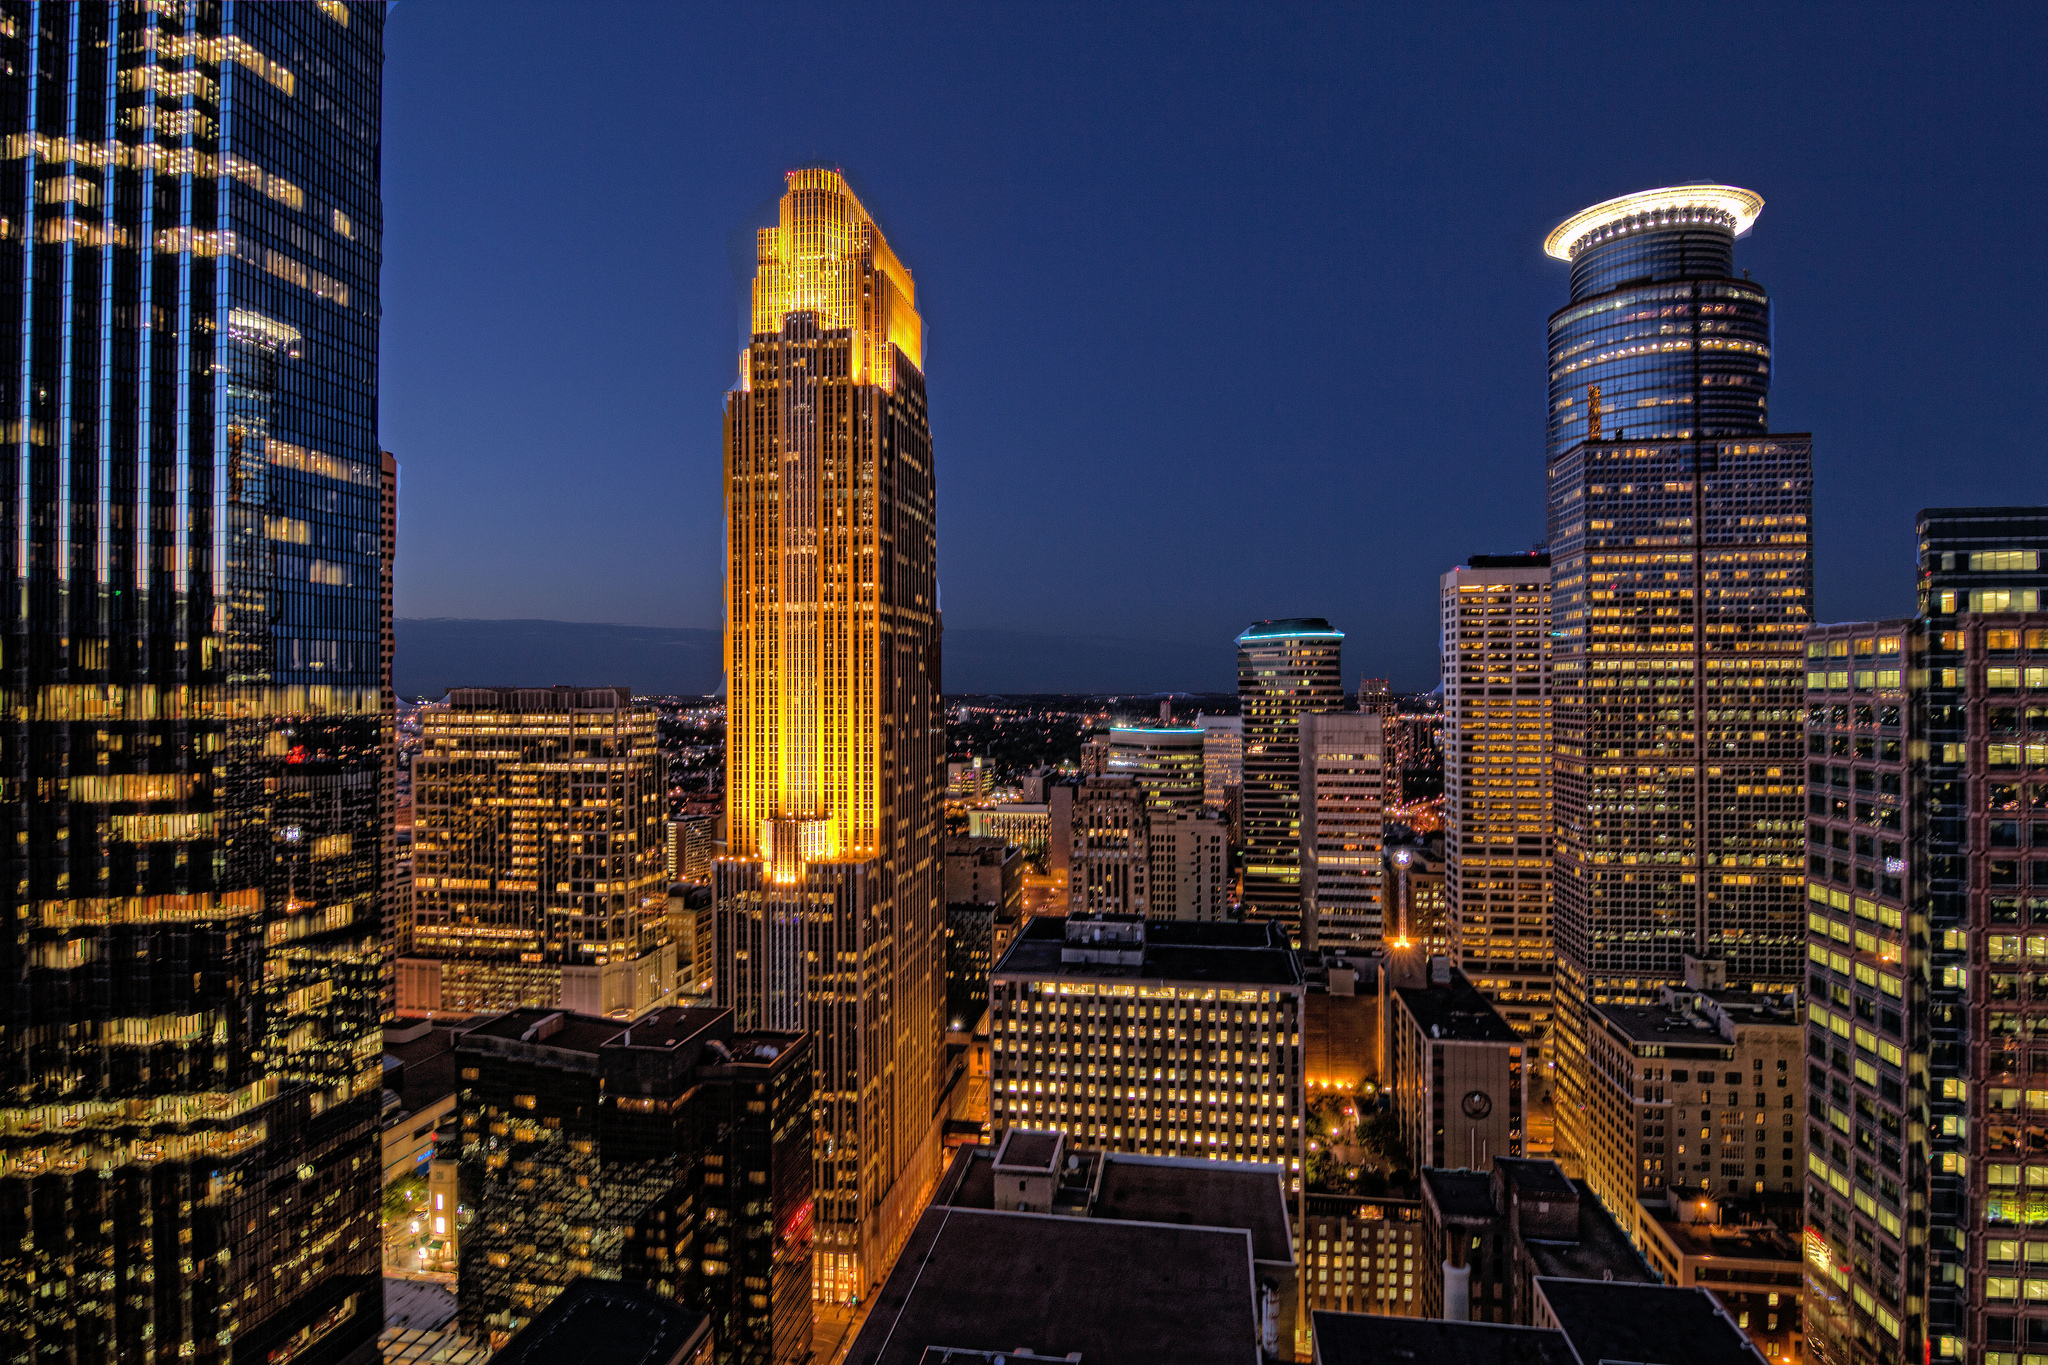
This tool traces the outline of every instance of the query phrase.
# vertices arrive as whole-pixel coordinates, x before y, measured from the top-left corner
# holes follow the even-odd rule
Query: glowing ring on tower
[[[1665,215],[1664,222],[1683,223],[1685,210],[1705,210],[1710,215],[1705,221],[1732,219],[1734,236],[1745,234],[1760,214],[1765,201],[1753,191],[1727,185],[1695,184],[1648,190],[1614,198],[1583,210],[1558,225],[1544,241],[1545,254],[1558,259],[1571,260],[1586,239],[1605,227],[1644,215]]]

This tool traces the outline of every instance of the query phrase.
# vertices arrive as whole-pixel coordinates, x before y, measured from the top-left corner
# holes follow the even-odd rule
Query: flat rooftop
[[[1564,1174],[1560,1166],[1553,1160],[1524,1158],[1495,1158],[1495,1165],[1507,1175],[1525,1196],[1567,1198],[1580,1197],[1581,1191]]]
[[[1573,1182],[1578,1194],[1578,1236],[1576,1241],[1521,1238],[1537,1275],[1571,1278],[1645,1284],[1656,1283],[1656,1275],[1585,1181]]]
[[[1053,1358],[1079,1351],[1081,1360],[1106,1365],[1254,1365],[1259,1347],[1251,1237],[1244,1229],[1166,1226],[1103,1219],[999,1212],[934,1205],[922,1215],[847,1356],[847,1365],[918,1365],[929,1348],[1009,1352],[1022,1349]]]
[[[1318,1365],[1581,1365],[1562,1332],[1521,1326],[1318,1311],[1312,1314],[1315,1360]]]
[[[1173,981],[1240,985],[1301,986],[1302,978],[1295,956],[1274,930],[1265,925],[1157,920],[1147,920],[1142,965],[1124,965],[1112,962],[1063,962],[1066,919],[1038,915],[1019,934],[995,968],[994,975]]]
[[[1490,1172],[1464,1169],[1423,1168],[1420,1179],[1443,1218],[1469,1221],[1491,1220],[1499,1216],[1493,1201]]]
[[[1394,991],[1423,1032],[1435,1040],[1463,1042],[1521,1044],[1522,1040],[1500,1015],[1492,1003],[1455,970],[1449,983],[1425,987],[1403,987]]]
[[[1716,1049],[1718,1055],[1732,1050],[1733,1043],[1722,1038],[1718,1030],[1705,1020],[1695,1021],[1679,1011],[1656,1005],[1600,1004],[1593,1006],[1614,1028],[1636,1043],[1696,1045]]]
[[[710,1334],[709,1318],[645,1289],[583,1276],[571,1282],[549,1306],[491,1358],[493,1365],[678,1365]]]
[[[1006,1168],[1013,1167],[1044,1171],[1051,1171],[1058,1156],[1061,1136],[1057,1133],[1013,1128],[1007,1131],[994,1160]]]
[[[522,1006],[460,1032],[457,1038],[458,1049],[467,1039],[492,1039],[594,1054],[604,1045],[625,1031],[626,1025],[617,1021],[555,1009]],[[525,1036],[531,1029],[533,1037]]]
[[[1655,1362],[1659,1365],[1761,1365],[1762,1357],[1712,1297],[1701,1289],[1538,1277],[1535,1286],[1561,1331],[1569,1338],[1580,1361]]]
[[[1739,1225],[1695,1223],[1645,1205],[1643,1209],[1651,1215],[1680,1254],[1689,1257],[1709,1257],[1797,1264],[1802,1258],[1802,1247],[1790,1234],[1771,1224],[1743,1224]]]

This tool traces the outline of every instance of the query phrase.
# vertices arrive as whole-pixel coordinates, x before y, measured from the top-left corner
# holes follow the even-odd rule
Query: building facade
[[[1205,731],[1199,727],[1143,726],[1116,726],[1109,728],[1107,773],[1133,776],[1147,793],[1149,807],[1156,811],[1199,807],[1205,802]]]
[[[1422,1205],[1416,1200],[1312,1194],[1307,1196],[1301,1258],[1305,1305],[1308,1312],[1358,1312],[1397,1316],[1420,1316],[1417,1275],[1427,1276],[1433,1268],[1425,1261],[1417,1266],[1422,1226]]]
[[[727,755],[727,856],[713,864],[716,999],[735,1010],[743,1027],[809,1031],[815,1071],[817,1290],[822,1299],[847,1302],[879,1283],[939,1171],[945,984],[942,833],[945,719],[940,699],[934,472],[914,282],[836,170],[790,171],[777,225],[758,231],[750,341],[725,416]]]
[[[1076,916],[1035,918],[1011,945],[992,975],[991,1123],[1059,1130],[1077,1142],[1111,1151],[1277,1163],[1298,1190],[1302,1156],[1302,1027],[1304,990],[1301,973],[1277,926],[1145,920],[1135,916]]]
[[[735,1032],[730,1010],[668,1007],[629,1023],[543,1008],[523,1008],[480,1023],[456,1035],[461,1194],[473,1217],[462,1239],[458,1298],[463,1332],[496,1348],[527,1325],[579,1276],[631,1281],[712,1316],[718,1359],[738,1365],[782,1365],[806,1356],[811,1332],[811,1102],[808,1039],[800,1034]]]
[[[1444,765],[1445,894],[1450,954],[1474,985],[1495,1002],[1509,1023],[1538,1046],[1550,1029],[1552,955],[1551,896],[1552,823],[1551,766],[1554,758],[1549,670],[1551,569],[1547,552],[1513,555],[1480,555],[1441,577]]]
[[[657,713],[620,688],[453,688],[446,707],[424,715],[421,751],[413,762],[413,953],[398,964],[400,1014],[474,1014],[530,1005],[598,1014],[638,1014],[672,1000],[678,984],[676,954],[669,932],[665,761],[657,745]]]
[[[1777,995],[1694,986],[1664,989],[1657,1006],[1609,1004],[1596,1007],[1588,1055],[1589,1140],[1583,1154],[1588,1182],[1638,1240],[1645,1234],[1636,1219],[1637,1201],[1666,1188],[1680,1198],[1797,1193],[1807,1103],[1800,1077],[1803,1033],[1795,992]]]
[[[1496,1157],[1519,1157],[1525,1148],[1525,1045],[1488,1000],[1443,959],[1430,959],[1427,980],[1408,984],[1398,978],[1400,961],[1383,975],[1389,982],[1385,1024],[1389,1063],[1382,1076],[1407,1149],[1420,1167],[1487,1169]]]
[[[1203,802],[1221,810],[1230,806],[1232,789],[1241,789],[1243,781],[1243,725],[1241,716],[1201,716],[1198,721],[1203,733]]]
[[[0,1108],[0,1357],[222,1361],[286,1352],[307,1365],[337,1361],[373,1341],[382,1321],[377,1179],[389,645],[381,609],[386,468],[376,426],[383,14],[380,7],[82,3],[0,6],[0,203],[9,506],[5,556],[15,601],[6,629],[6,913],[0,1043],[10,1081]]]
[[[1157,918],[1219,922],[1228,918],[1231,885],[1228,822],[1214,810],[1177,810],[1151,813],[1148,834],[1150,862],[1148,913]]]
[[[2040,1031],[2034,964],[2048,949],[2026,930],[2048,913],[2048,717],[2047,508],[1990,507],[1923,510],[1918,519],[1918,617],[1818,627],[1807,635],[1807,932],[1809,1028],[1805,1322],[1813,1353],[1829,1365],[1852,1365],[1910,1354],[2012,1365],[2048,1347],[2048,1316],[2028,1312],[2048,1291],[2048,1252],[2026,1239],[2047,1174],[2033,1168],[2048,1095],[2028,1088],[2048,1067],[2028,1045]]]
[[[1652,1001],[1660,985],[1682,981],[1684,956],[1722,960],[1734,986],[1796,982],[1803,937],[1801,639],[1811,617],[1811,438],[1766,433],[1767,299],[1760,285],[1733,276],[1733,240],[1761,207],[1754,194],[1715,186],[1685,186],[1611,201],[1565,222],[1546,244],[1552,255],[1572,261],[1572,301],[1551,318],[1552,448],[1548,469],[1552,607],[1555,1009],[1559,1142],[1564,1149],[1585,1150],[1585,1053],[1594,1005]],[[1590,413],[1574,394],[1621,408]]]
[[[1379,951],[1383,934],[1384,874],[1383,866],[1386,768],[1380,715],[1328,712],[1302,716],[1299,723],[1299,844],[1301,939],[1304,949],[1371,954]]]
[[[1244,905],[1249,915],[1283,925],[1291,935],[1299,936],[1300,906],[1299,831],[1299,719],[1304,715],[1342,709],[1341,647],[1344,636],[1319,617],[1258,621],[1238,637],[1238,681],[1243,735],[1242,856]]]

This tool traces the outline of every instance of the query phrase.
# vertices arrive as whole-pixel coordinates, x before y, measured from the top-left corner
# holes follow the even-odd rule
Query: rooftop
[[[1582,239],[1608,225],[1646,214],[1683,215],[1686,210],[1697,209],[1734,218],[1733,235],[1746,233],[1760,214],[1765,201],[1753,191],[1726,185],[1700,183],[1640,191],[1604,201],[1583,210],[1560,223],[1544,241],[1545,253],[1560,260],[1570,260]]]
[[[1295,956],[1276,927],[1263,924],[1157,920],[1145,921],[1142,962],[1136,965],[1102,961],[1069,963],[1062,960],[1066,943],[1066,919],[1042,915],[1028,922],[995,968],[995,976],[1058,976],[1300,987],[1302,979]]]
[[[1316,1365],[1581,1365],[1562,1332],[1519,1326],[1317,1311],[1312,1316]]]
[[[1334,629],[1325,618],[1280,618],[1254,622],[1238,638],[1240,643],[1256,640],[1279,639],[1309,636],[1343,639],[1343,632]]]
[[[1682,1257],[1797,1263],[1802,1258],[1802,1249],[1795,1237],[1769,1222],[1729,1223],[1691,1221],[1690,1212],[1698,1206],[1688,1200],[1680,1207],[1685,1211],[1675,1214],[1667,1206],[1645,1202],[1640,1207],[1656,1222],[1673,1247]]]
[[[1028,1350],[1040,1356],[1059,1357],[1078,1352],[1082,1361],[1108,1365],[1245,1365],[1256,1356],[1258,1336],[1250,1233],[1244,1230],[966,1209],[934,1204],[922,1215],[846,1358],[848,1365],[918,1365],[930,1347],[979,1352]]]
[[[1569,1338],[1579,1361],[1636,1361],[1672,1365],[1762,1365],[1762,1357],[1712,1297],[1702,1290],[1666,1286],[1538,1277],[1535,1290],[1561,1331]]]
[[[1521,1240],[1536,1275],[1643,1284],[1656,1282],[1654,1272],[1586,1182],[1572,1182],[1578,1189],[1578,1224],[1576,1241],[1523,1236]]]
[[[1397,988],[1395,993],[1421,1030],[1433,1039],[1462,1042],[1521,1044],[1521,1038],[1498,1013],[1493,1004],[1454,969],[1449,984]]]
[[[1466,1222],[1490,1222],[1499,1216],[1493,1200],[1491,1176],[1489,1172],[1461,1169],[1424,1168],[1420,1175],[1426,1198],[1435,1205],[1442,1219]]]
[[[493,1365],[677,1365],[692,1356],[710,1334],[710,1319],[645,1289],[581,1276],[571,1282],[549,1306],[491,1358]]]
[[[1057,1162],[1061,1145],[1061,1134],[1013,1128],[1006,1132],[994,1158],[996,1164],[1002,1167],[1051,1171]]]
[[[625,1025],[617,1021],[560,1010],[537,1007],[521,1007],[484,1021],[462,1031],[456,1039],[458,1048],[474,1040],[524,1043],[559,1050],[595,1054],[601,1047],[624,1031]]]

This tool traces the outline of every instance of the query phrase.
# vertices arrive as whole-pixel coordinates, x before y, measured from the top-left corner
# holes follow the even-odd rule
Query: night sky
[[[1820,619],[1910,611],[1913,513],[1923,505],[2048,501],[2043,422],[2048,212],[2042,11],[2031,7],[1492,7],[1244,5],[1232,8],[535,4],[402,0],[386,34],[382,438],[403,462],[398,615],[716,627],[721,601],[720,408],[742,344],[741,275],[790,165],[841,165],[917,281],[938,465],[942,602],[949,631],[1018,632],[1034,678],[1077,690],[1137,684],[1094,675],[1104,638],[1136,643],[1161,688],[1231,688],[1234,635],[1256,617],[1322,614],[1346,631],[1346,687],[1368,672],[1420,690],[1436,683],[1436,576],[1471,553],[1523,549],[1542,538],[1546,317],[1568,297],[1567,267],[1539,250],[1554,223],[1594,201],[1653,186],[1710,178],[1758,190],[1767,205],[1736,257],[1772,293],[1776,324],[1772,428],[1814,433]],[[1001,650],[982,649],[947,689],[1001,690]]]

